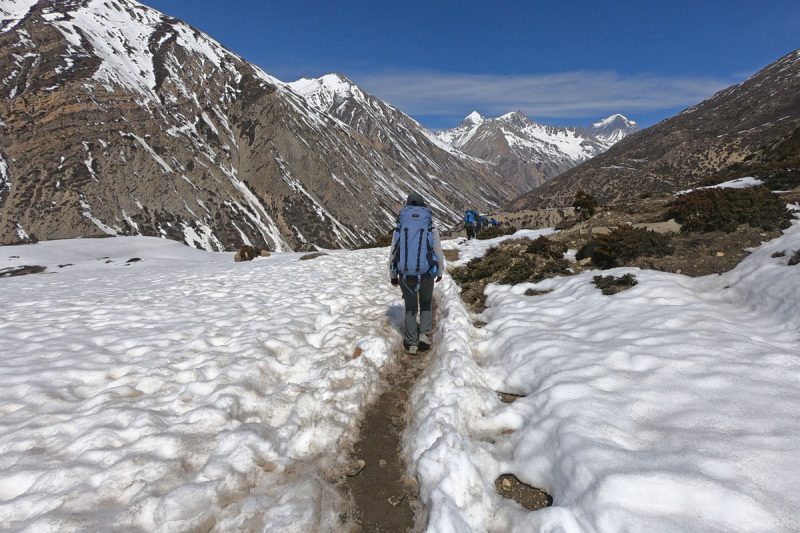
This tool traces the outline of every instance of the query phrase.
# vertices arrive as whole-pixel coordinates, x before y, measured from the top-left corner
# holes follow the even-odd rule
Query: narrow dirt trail
[[[399,533],[413,530],[415,514],[419,506],[416,482],[406,477],[406,465],[401,456],[401,437],[407,418],[408,400],[411,388],[425,366],[431,351],[412,356],[400,349],[395,353],[397,365],[393,372],[387,376],[388,388],[367,411],[360,432],[360,438],[354,446],[353,459],[354,471],[360,469],[358,473],[347,478],[346,485],[353,499],[353,517],[360,527],[355,530],[367,533]]]

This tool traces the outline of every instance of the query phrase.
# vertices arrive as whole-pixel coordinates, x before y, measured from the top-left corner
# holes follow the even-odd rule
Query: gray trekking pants
[[[419,292],[415,292],[416,283],[413,277],[406,281],[401,280],[400,284],[405,306],[405,325],[404,346],[414,346],[418,345],[419,339],[419,334],[425,334],[430,335],[432,328],[432,301],[434,286],[434,277],[423,277],[419,288]],[[420,320],[419,331],[417,328],[417,315],[419,309]]]

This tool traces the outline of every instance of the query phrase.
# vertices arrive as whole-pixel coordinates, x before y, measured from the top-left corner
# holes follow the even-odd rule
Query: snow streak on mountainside
[[[532,121],[520,111],[509,113],[497,118],[487,118],[474,111],[464,119],[460,127],[436,133],[439,139],[466,153],[493,163],[501,174],[507,177],[521,193],[540,185],[551,178],[604,151],[622,138],[638,129],[637,124],[618,113],[594,124],[589,128],[574,128],[547,126]]]
[[[361,244],[383,234],[393,225],[396,206],[412,188],[427,193],[439,219],[453,221],[466,205],[492,206],[511,198],[514,192],[484,164],[431,141],[423,127],[345,81],[354,98],[335,97],[327,108],[310,93],[297,91],[223,48],[220,44],[184,23],[130,0],[0,1],[0,162],[0,244],[17,241],[21,232],[43,239],[112,234],[164,236],[212,251],[248,244],[279,249],[316,246],[337,247]],[[334,100],[347,102],[346,110],[332,107]]]

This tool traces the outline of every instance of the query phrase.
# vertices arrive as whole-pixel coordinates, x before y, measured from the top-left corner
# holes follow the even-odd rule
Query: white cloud
[[[707,98],[717,91],[734,83],[733,79],[698,76],[671,77],[646,74],[627,76],[605,71],[578,71],[548,74],[516,75],[498,75],[449,73],[429,71],[398,71],[373,74],[353,75],[353,79],[367,91],[412,115],[457,116],[474,109],[491,116],[519,109],[529,116],[550,118],[592,116],[616,112],[651,112],[693,105]]]

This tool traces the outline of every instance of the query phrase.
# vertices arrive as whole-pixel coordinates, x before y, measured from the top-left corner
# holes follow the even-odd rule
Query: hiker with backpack
[[[431,212],[421,195],[417,193],[411,193],[408,198],[398,217],[398,224],[393,234],[390,252],[390,280],[392,284],[401,288],[405,306],[405,332],[403,345],[412,356],[420,350],[428,349],[431,345],[432,315],[432,303],[434,283],[441,281],[445,266],[445,259],[442,251],[438,229],[434,227]],[[417,322],[418,313],[420,322],[418,329]]]
[[[464,222],[467,238],[469,240],[475,238],[476,234],[477,213],[473,210],[467,210],[464,217]]]

